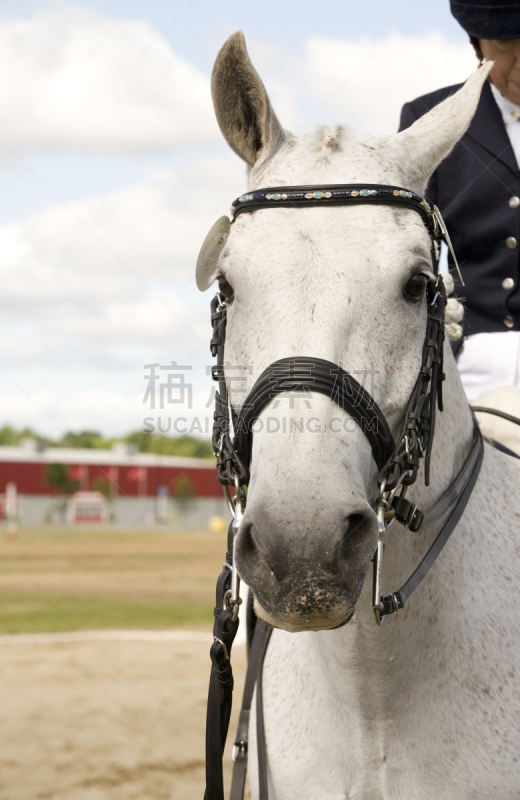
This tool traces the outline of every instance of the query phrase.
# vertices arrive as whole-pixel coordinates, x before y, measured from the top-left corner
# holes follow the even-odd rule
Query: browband
[[[406,206],[420,213],[429,231],[435,236],[439,233],[434,207],[426,200],[413,192],[399,187],[376,184],[333,184],[324,186],[308,185],[265,188],[246,193],[235,200],[230,208],[233,222],[242,212],[269,207],[299,207],[312,206],[360,204]]]

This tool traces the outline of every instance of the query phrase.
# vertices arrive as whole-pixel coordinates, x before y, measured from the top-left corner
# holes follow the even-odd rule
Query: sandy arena
[[[46,641],[34,641],[34,635],[21,637],[0,637],[0,701],[3,719],[0,736],[0,800],[202,800],[204,792],[204,737],[206,696],[209,673],[208,644],[201,632],[168,632],[168,638],[179,636],[179,641],[59,641],[59,635],[45,637]],[[245,665],[245,646],[238,646],[234,652],[234,666],[238,681],[230,739],[234,734]],[[228,788],[231,761],[226,757]],[[161,633],[146,632],[143,636],[156,637]],[[102,632],[102,636],[115,637],[118,633]],[[126,632],[132,639],[140,634]]]
[[[202,800],[204,792],[204,735],[215,583],[225,553],[225,536],[199,532],[129,532],[117,530],[53,529],[22,529],[15,541],[0,538],[0,742],[0,800]],[[237,681],[235,715],[237,719],[245,664],[245,646],[234,647],[233,663]]]

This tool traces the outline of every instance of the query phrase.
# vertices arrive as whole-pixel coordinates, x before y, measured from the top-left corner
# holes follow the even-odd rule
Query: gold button
[[[511,290],[514,286],[514,280],[510,277],[508,277],[503,280],[502,284],[502,288],[506,290]]]
[[[516,196],[512,196],[509,201],[509,206],[513,209],[517,209],[520,205],[520,198]]]
[[[509,328],[513,328],[514,326],[514,321],[512,317],[508,315],[503,320],[505,326]]]
[[[506,246],[510,249],[515,249],[517,246],[517,241],[515,237],[511,236],[506,239]]]

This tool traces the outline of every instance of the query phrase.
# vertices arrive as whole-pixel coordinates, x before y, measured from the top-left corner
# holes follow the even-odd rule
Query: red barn
[[[0,447],[0,493],[4,493],[7,483],[15,483],[19,497],[21,522],[36,523],[64,519],[66,495],[77,488],[83,492],[101,491],[109,501],[111,521],[123,524],[152,525],[159,519],[193,527],[206,526],[210,516],[225,514],[222,488],[217,481],[214,460],[177,457],[134,452],[125,446],[117,445],[113,450],[68,448],[47,448],[40,451],[33,442],[27,442],[20,447]]]

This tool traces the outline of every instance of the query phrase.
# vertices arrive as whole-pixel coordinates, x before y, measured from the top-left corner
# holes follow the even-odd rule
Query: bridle
[[[425,463],[425,484],[429,485],[431,456],[437,407],[442,412],[444,320],[446,294],[438,262],[438,242],[444,238],[457,264],[445,225],[437,208],[413,192],[398,187],[375,184],[351,184],[347,185],[281,187],[256,190],[239,197],[232,206],[232,224],[240,214],[266,208],[365,204],[404,207],[419,213],[430,235],[433,276],[428,278],[426,289],[427,322],[420,369],[409,399],[399,437],[395,441],[385,417],[374,399],[351,374],[332,362],[310,357],[284,358],[269,365],[256,381],[238,413],[232,407],[225,380],[224,353],[227,313],[227,300],[219,291],[211,303],[212,338],[211,351],[218,361],[211,374],[218,384],[215,403],[213,445],[217,461],[217,476],[225,491],[232,517],[228,535],[228,554],[217,587],[214,634],[211,656],[213,665],[208,704],[206,800],[223,800],[222,766],[215,763],[222,756],[231,707],[232,675],[229,655],[238,624],[240,578],[237,572],[235,555],[236,539],[246,504],[252,449],[253,425],[268,403],[278,394],[305,390],[324,394],[354,418],[369,442],[378,471],[379,495],[376,510],[378,525],[378,542],[373,561],[373,608],[377,624],[381,624],[385,616],[399,611],[430,569],[461,517],[477,479],[483,456],[483,441],[475,419],[472,445],[457,475],[439,500],[424,513],[406,498],[407,488],[416,481],[421,460]],[[395,521],[415,532],[424,530],[445,517],[449,510],[449,516],[418,567],[400,589],[385,596],[381,592],[383,546],[386,529]],[[268,796],[260,773],[261,798]]]
[[[409,400],[401,433],[396,444],[384,415],[373,398],[352,375],[333,363],[316,358],[301,357],[285,358],[270,364],[256,381],[238,414],[232,408],[225,381],[224,354],[227,306],[225,297],[218,292],[211,304],[213,333],[210,349],[218,361],[211,374],[219,384],[215,405],[213,444],[217,460],[218,481],[224,486],[233,517],[235,536],[245,507],[245,493],[241,488],[249,482],[253,425],[266,405],[279,393],[309,390],[327,395],[355,419],[368,440],[378,469],[379,501],[377,508],[381,544],[376,555],[376,576],[380,577],[382,557],[382,539],[385,529],[395,519],[415,532],[424,527],[424,514],[405,498],[407,488],[416,481],[421,459],[425,459],[425,485],[429,484],[431,454],[434,434],[436,409],[442,410],[444,319],[446,295],[442,278],[438,271],[436,242],[445,238],[451,250],[451,243],[438,209],[413,192],[392,186],[351,185],[283,187],[258,190],[241,196],[232,206],[233,223],[241,213],[269,207],[296,207],[361,204],[398,206],[412,209],[421,215],[432,240],[433,279],[429,277],[426,290],[427,322],[420,370]],[[405,597],[397,592],[384,598],[374,589],[374,609],[377,621],[404,606]],[[476,463],[477,453],[483,448],[476,423],[470,462],[453,484],[459,487]],[[429,511],[427,516],[429,526],[448,509],[441,506],[434,515]],[[235,592],[226,600],[236,613],[239,599]],[[235,498],[230,497],[229,486],[236,488]],[[233,586],[238,587],[239,582],[236,576]],[[446,493],[452,499],[449,488]]]

